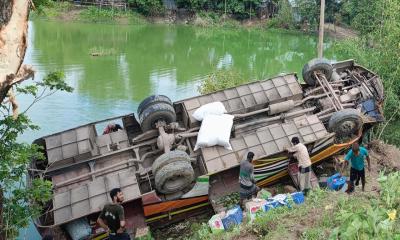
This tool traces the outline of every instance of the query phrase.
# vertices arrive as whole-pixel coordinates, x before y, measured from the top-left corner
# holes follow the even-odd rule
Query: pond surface
[[[264,79],[285,72],[301,72],[303,65],[316,56],[317,39],[311,36],[275,31],[236,29],[210,29],[185,26],[151,25],[137,26],[126,26],[36,21],[29,23],[29,45],[24,63],[33,65],[37,71],[36,79],[41,79],[46,73],[56,70],[65,71],[67,82],[76,89],[71,93],[57,93],[36,104],[30,111],[29,115],[35,124],[41,126],[39,131],[27,132],[20,140],[30,142],[44,135],[74,127],[81,124],[114,116],[135,112],[141,100],[152,94],[163,94],[169,96],[173,101],[196,95],[199,84],[209,74],[219,69],[234,69],[248,79]],[[41,239],[32,226],[21,231],[21,239]],[[328,41],[325,45],[325,57],[333,59],[337,58]],[[18,99],[22,109],[29,104],[31,99],[22,96]],[[104,56],[92,56],[92,53],[99,54]]]

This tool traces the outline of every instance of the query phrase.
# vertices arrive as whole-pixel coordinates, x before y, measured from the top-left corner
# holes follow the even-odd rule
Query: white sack
[[[229,150],[232,150],[231,146],[229,142],[233,121],[234,115],[222,114],[224,115],[208,115],[203,119],[197,138],[197,142],[194,150],[205,147],[209,147],[217,145],[222,146]]]
[[[196,119],[198,121],[203,121],[204,117],[210,114],[217,115],[221,115],[227,112],[224,106],[221,102],[213,102],[204,105],[197,109],[192,115],[192,117]]]

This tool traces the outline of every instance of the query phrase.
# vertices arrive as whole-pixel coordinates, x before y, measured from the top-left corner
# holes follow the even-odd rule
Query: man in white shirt
[[[300,191],[302,191],[306,194],[312,186],[311,185],[311,162],[307,147],[304,144],[300,143],[299,138],[294,136],[291,140],[293,146],[288,148],[287,149],[288,152],[293,154],[293,156],[297,159],[299,167],[299,179]]]

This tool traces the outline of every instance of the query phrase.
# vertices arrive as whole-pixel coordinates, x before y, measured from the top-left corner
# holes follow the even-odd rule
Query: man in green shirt
[[[370,172],[370,160],[367,149],[363,148],[365,147],[360,147],[358,143],[354,143],[351,150],[346,154],[345,159],[345,164],[351,164],[350,175],[350,181],[349,192],[352,192],[354,189],[354,180],[355,182],[356,187],[359,183],[360,178],[361,179],[362,185],[362,191],[366,190],[365,189],[365,180],[364,159],[366,159],[368,164],[368,169]]]
[[[110,196],[112,200],[112,203],[106,204],[101,212],[97,221],[98,224],[109,232],[109,240],[130,240],[130,235],[126,232],[125,225],[124,210],[121,204],[124,200],[124,196],[120,188],[115,188],[110,191]]]

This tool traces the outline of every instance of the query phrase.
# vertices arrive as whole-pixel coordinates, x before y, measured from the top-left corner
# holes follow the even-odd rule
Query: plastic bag
[[[204,117],[211,114],[212,115],[221,115],[227,112],[224,106],[221,102],[213,102],[204,105],[197,109],[192,115],[197,121],[203,121]]]
[[[194,150],[205,147],[209,147],[217,145],[222,146],[228,150],[232,150],[229,140],[230,138],[233,121],[234,116],[226,114],[221,115],[207,115],[203,120],[198,134],[197,139],[196,145]]]

